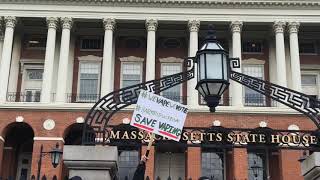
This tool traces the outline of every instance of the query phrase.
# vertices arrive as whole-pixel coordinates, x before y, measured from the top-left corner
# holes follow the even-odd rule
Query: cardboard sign
[[[135,110],[132,117],[131,125],[149,132],[157,134],[168,138],[177,141],[179,141],[182,134],[182,131],[188,110],[186,106],[179,103],[163,97],[143,90],[140,93]]]

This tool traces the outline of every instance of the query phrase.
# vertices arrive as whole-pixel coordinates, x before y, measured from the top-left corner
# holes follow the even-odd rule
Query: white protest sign
[[[186,106],[179,103],[163,97],[149,92],[147,91],[141,90],[133,116],[132,115],[131,125],[149,132],[157,134],[168,138],[179,142],[182,132],[182,131],[188,110]]]

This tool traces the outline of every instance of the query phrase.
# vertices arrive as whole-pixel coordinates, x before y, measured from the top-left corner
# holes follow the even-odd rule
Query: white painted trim
[[[5,139],[1,136],[0,135],[0,140],[4,142],[5,142]]]
[[[265,61],[264,60],[260,60],[255,58],[251,58],[247,59],[243,59],[241,63],[247,65],[247,64],[250,65],[264,65],[265,63]]]
[[[144,58],[133,56],[129,56],[127,57],[123,57],[119,58],[121,62],[143,62],[144,60]]]
[[[182,63],[184,60],[180,58],[172,57],[169,57],[165,58],[161,58],[158,60],[162,63]]]
[[[34,137],[34,141],[62,141],[64,144],[64,141],[65,143],[64,138],[60,137]]]
[[[101,62],[103,58],[103,57],[96,56],[92,55],[89,55],[85,56],[79,56],[78,59],[80,61],[90,61],[88,62],[94,61]]]

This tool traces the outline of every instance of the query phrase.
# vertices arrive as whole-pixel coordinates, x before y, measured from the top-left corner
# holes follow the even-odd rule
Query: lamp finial
[[[214,27],[212,24],[209,24],[208,27],[208,32],[206,38],[207,40],[212,39],[210,40],[215,39],[216,39]]]

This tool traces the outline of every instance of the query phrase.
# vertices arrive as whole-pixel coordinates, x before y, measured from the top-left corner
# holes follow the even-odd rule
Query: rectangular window
[[[21,91],[25,93],[20,95],[20,101],[29,102],[40,102],[41,90],[42,86],[43,72],[44,71],[42,68],[38,67],[29,67],[29,65],[26,65],[26,68],[24,72],[24,75],[23,90]]]
[[[162,96],[177,102],[183,103],[182,92],[182,84],[175,86],[162,92],[161,94]],[[182,67],[181,63],[162,63],[161,66],[161,77],[162,77],[166,76],[171,75],[182,72]]]
[[[265,96],[247,87],[244,87],[244,92],[245,98],[244,96],[245,106],[265,106]],[[252,76],[259,79],[263,80],[264,78],[264,66],[262,65],[243,65],[243,73],[247,75]]]
[[[80,102],[95,102],[99,97],[99,93],[98,95],[99,90],[100,74],[100,63],[94,62],[95,63],[89,62],[82,62],[80,63],[79,72],[79,81],[78,94],[77,101]]]
[[[262,53],[262,43],[257,41],[243,41],[242,45],[242,49],[244,53]]]
[[[216,179],[223,180],[225,179],[224,174],[224,153],[221,151],[214,151],[206,150],[201,152],[201,176],[203,176],[207,177],[211,179]]]
[[[83,50],[98,50],[102,49],[102,39],[99,37],[92,37],[88,38],[82,38],[80,44],[81,45],[80,49]]]
[[[316,46],[314,41],[300,41],[299,44],[299,52],[302,54],[316,54]]]
[[[122,77],[121,86],[122,88],[131,86],[137,84],[141,83],[142,81],[142,77],[143,71],[142,66],[142,62],[122,62],[121,66],[122,70]]]
[[[41,91],[39,90],[30,89],[26,89],[25,92],[25,102],[40,102]]]
[[[138,165],[139,161],[139,152],[136,150],[119,150],[118,162],[119,172],[119,179],[122,180],[128,180],[132,179],[135,171]]]
[[[26,35],[25,38],[24,43],[27,49],[36,49],[45,50],[46,48],[46,39],[47,41],[46,35]]]
[[[249,180],[265,180],[268,176],[267,171],[268,173],[267,166],[267,157],[266,153],[258,151],[256,152],[248,152],[248,172]]]
[[[318,83],[319,72],[315,72],[317,71],[309,73],[311,72],[306,73],[302,72],[301,79],[302,90],[305,94],[309,95],[314,98],[318,98],[319,94],[319,81]]]

